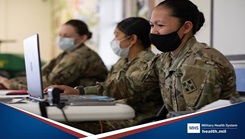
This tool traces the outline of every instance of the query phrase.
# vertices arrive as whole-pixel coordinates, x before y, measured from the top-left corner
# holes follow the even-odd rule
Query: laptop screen
[[[40,101],[44,100],[43,90],[42,86],[42,82],[41,65],[40,59],[39,40],[39,35],[37,34],[35,34],[23,40],[24,52],[25,65],[27,82],[27,88],[30,98],[35,100]]]

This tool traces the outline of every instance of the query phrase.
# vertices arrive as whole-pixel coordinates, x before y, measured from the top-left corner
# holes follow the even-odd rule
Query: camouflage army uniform
[[[96,80],[97,81],[104,81],[106,77],[108,72],[102,60],[97,53],[96,53],[86,46],[82,45],[77,48],[71,52],[65,51],[58,55],[58,57],[53,59],[47,64],[43,66],[42,70],[42,74],[43,86],[46,87],[50,85],[57,84],[62,84],[67,85],[73,87],[80,85],[84,86],[88,86],[95,85]],[[11,84],[10,89],[26,89],[26,81],[25,77],[20,77],[22,78],[15,78],[11,80]]]
[[[126,76],[131,76],[132,73],[138,70],[155,56],[153,52],[146,50],[148,51],[143,51],[138,54],[135,59],[134,59],[130,62],[128,62],[127,58],[121,58],[111,69],[104,83],[104,89],[105,87],[104,94],[106,95],[114,97],[117,101],[119,103],[124,103],[130,105],[135,111],[135,118],[127,120],[110,121],[106,121],[104,127],[106,126],[108,128],[103,130],[114,130],[127,127],[132,126],[141,120],[150,117],[155,116],[163,104],[159,86],[157,87],[146,90],[139,94],[134,94],[131,89],[129,94],[125,91],[127,88],[124,84],[120,86],[117,85],[117,81]],[[85,93],[88,94],[94,93],[96,86],[93,87],[95,88],[89,87],[85,87]],[[129,95],[132,94],[134,95]]]
[[[169,112],[172,111],[189,111],[196,110],[206,105],[219,99],[229,99],[233,96],[237,96],[236,87],[236,82],[234,70],[233,66],[230,63],[222,54],[213,48],[208,47],[206,44],[200,43],[196,41],[195,37],[191,37],[187,43],[181,51],[176,57],[172,57],[169,52],[158,55],[147,65],[138,72],[134,72],[128,79],[126,78],[122,79],[118,84],[125,85],[134,90],[138,92],[150,89],[160,84],[161,91],[164,103]]]

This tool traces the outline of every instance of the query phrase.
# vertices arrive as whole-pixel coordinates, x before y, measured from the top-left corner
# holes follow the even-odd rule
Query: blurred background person
[[[44,88],[50,85],[55,84],[63,84],[68,85],[74,87],[80,85],[84,86],[88,86],[95,85],[95,81],[104,81],[108,73],[107,69],[99,55],[85,45],[85,42],[91,38],[93,34],[89,30],[87,26],[84,22],[80,20],[72,19],[63,24],[60,30],[59,35],[57,42],[57,46],[64,51],[58,55],[58,56],[42,67],[42,74],[43,86]],[[6,89],[17,90],[27,89],[26,83],[26,77],[19,77],[11,79],[10,80],[4,77],[0,77],[0,82],[2,86],[2,89]]]

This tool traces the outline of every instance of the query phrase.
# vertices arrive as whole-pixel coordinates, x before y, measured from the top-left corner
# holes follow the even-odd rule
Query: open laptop
[[[25,65],[26,71],[27,85],[27,89],[29,94],[29,98],[35,101],[45,101],[49,100],[49,97],[48,99],[46,94],[44,97],[43,89],[42,76],[41,67],[41,63],[39,45],[39,34],[35,34],[28,37],[23,41],[24,51]],[[87,95],[82,96],[68,95],[60,95],[62,101],[67,105],[115,105],[115,103],[114,98],[109,97],[105,96],[99,96],[93,95],[95,96]]]
[[[40,57],[39,42],[39,35],[37,34],[33,34],[35,35],[30,36],[23,40],[24,53],[25,65],[26,74],[27,84],[27,88],[30,100],[31,99],[37,101],[45,101],[43,91],[41,67]]]

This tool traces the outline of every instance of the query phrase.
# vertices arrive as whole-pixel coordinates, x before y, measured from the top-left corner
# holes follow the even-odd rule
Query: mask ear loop
[[[134,44],[130,44],[128,47],[129,50],[133,45]],[[128,39],[132,37],[132,35],[130,35],[125,38]]]
[[[128,36],[120,40],[118,41],[120,41],[119,45],[121,48],[121,42],[125,40],[130,38],[132,36]],[[128,46],[131,47],[133,45]]]
[[[121,40],[120,41],[120,42],[130,38],[132,36],[128,36],[126,37]]]
[[[186,23],[184,23],[177,29],[176,33],[178,34],[178,30],[179,32],[180,28]],[[186,35],[185,33],[182,37],[181,39],[180,37],[181,43],[182,41],[182,40],[185,36]],[[180,35],[178,35],[178,36],[179,36]]]

